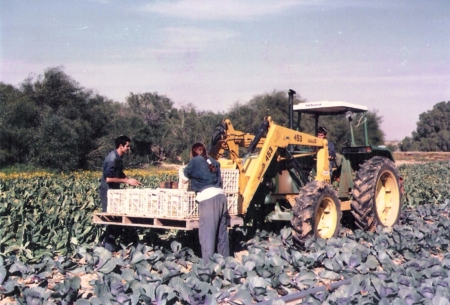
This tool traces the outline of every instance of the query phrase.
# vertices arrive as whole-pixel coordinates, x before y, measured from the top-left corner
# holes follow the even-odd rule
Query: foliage
[[[19,90],[10,85],[0,84],[0,164],[22,163],[29,161],[30,147],[28,143],[32,143],[32,134],[30,131],[38,125],[37,118],[38,110],[36,105]]]
[[[84,167],[86,163],[86,155],[96,148],[96,137],[102,136],[99,125],[104,125],[107,119],[106,115],[102,115],[102,105],[107,104],[108,100],[85,90],[76,82],[63,72],[61,68],[51,68],[46,70],[43,76],[39,76],[34,80],[30,78],[24,81],[19,90],[3,84],[0,86],[1,128],[0,150],[2,154],[1,160],[3,165],[15,163],[32,163],[38,166],[60,169],[66,171]]]
[[[17,88],[0,82],[0,167],[16,164],[27,164],[69,172],[78,169],[88,169],[101,168],[105,155],[114,148],[114,139],[119,135],[127,134],[132,140],[132,152],[125,160],[126,166],[138,166],[166,161],[180,163],[189,161],[191,144],[201,142],[208,146],[215,126],[221,123],[223,119],[230,118],[236,129],[246,132],[254,133],[258,130],[263,118],[270,115],[275,123],[287,127],[289,115],[289,100],[286,92],[278,91],[257,95],[247,102],[234,104],[227,113],[197,110],[193,105],[187,105],[177,109],[171,99],[156,92],[150,93],[130,93],[125,103],[118,103],[84,88],[63,71],[63,67],[55,67],[45,70],[43,75],[27,79]],[[348,141],[349,133],[346,121],[342,118],[334,119],[326,119],[322,122],[330,131],[330,139],[336,143],[338,150],[344,142]],[[383,143],[383,134],[380,128],[381,117],[374,113],[368,113],[370,143],[375,145]],[[355,129],[355,137],[362,139],[362,127]],[[299,95],[295,98],[294,103],[305,102]]]
[[[214,127],[224,119],[223,115],[219,113],[214,113],[210,111],[197,111],[193,105],[188,105],[173,111],[173,114],[168,122],[167,129],[167,133],[163,136],[162,145],[168,158],[184,162],[188,162],[190,158],[190,153],[191,147],[194,143],[199,142],[205,143],[208,146]]]
[[[205,263],[189,248],[174,240],[165,249],[158,246],[140,244],[124,247],[114,255],[101,247],[77,247],[73,256],[45,256],[39,263],[23,263],[15,254],[0,258],[0,299],[8,297],[21,303],[38,303],[45,302],[85,304],[107,304],[112,303],[145,304],[252,304],[256,302],[275,300],[281,295],[291,294],[300,291],[307,292],[302,303],[315,304],[441,304],[450,297],[448,273],[450,269],[450,257],[446,251],[450,237],[448,228],[450,221],[448,211],[450,200],[437,205],[426,204],[420,209],[407,209],[402,215],[401,224],[392,228],[379,228],[374,232],[341,230],[339,237],[326,240],[309,239],[303,249],[296,248],[292,240],[291,229],[283,228],[279,234],[260,231],[251,239],[243,243],[248,252],[239,260],[214,254],[210,263]],[[319,288],[344,279],[350,280],[336,290]],[[91,275],[90,286],[81,287],[81,276]],[[66,276],[58,279],[54,277],[55,272]]]
[[[394,152],[398,150],[398,146],[394,144],[393,144],[389,143],[391,144],[386,145],[386,148],[390,150],[388,151]]]
[[[401,151],[410,151],[414,150],[423,151],[450,151],[450,101],[446,102],[441,102],[434,105],[432,109],[419,115],[419,120],[417,124],[416,130],[412,132],[412,137],[406,137],[402,142],[400,146]]]
[[[92,221],[93,213],[100,209],[99,205],[100,201],[98,191],[101,173],[85,171],[68,174],[54,174],[47,172],[0,174],[0,218],[4,228],[9,228],[0,232],[0,253],[5,256],[15,253],[23,261],[33,261],[40,260],[43,256],[52,254],[65,255],[72,253],[79,246],[89,247],[99,242],[102,227],[93,225]],[[166,171],[150,172],[142,170],[131,170],[126,173],[140,180],[143,187],[152,188],[159,187],[159,181],[174,180],[178,177],[178,173],[174,171]]]
[[[414,206],[432,203],[439,203],[448,198],[450,198],[450,191],[448,186],[450,185],[450,163],[441,161],[442,162],[431,162],[424,164],[401,165],[398,168],[400,175],[404,180],[404,188],[405,192],[404,196],[404,200],[407,205]]]
[[[283,126],[288,127],[289,117],[289,101],[287,93],[283,91],[272,91],[274,92],[254,96],[249,102],[244,104],[238,103],[234,104],[226,115],[231,121],[236,130],[240,130],[244,132],[255,133],[258,131],[264,117],[271,116],[273,121],[277,124]],[[305,101],[300,97],[294,97],[294,104]]]
[[[174,304],[212,304],[217,303],[242,304],[272,300],[282,295],[319,287],[323,284],[351,278],[351,284],[343,285],[337,290],[324,290],[315,294],[309,294],[303,301],[307,304],[404,304],[431,304],[450,298],[449,284],[450,258],[447,253],[450,238],[449,197],[447,188],[450,166],[448,162],[436,162],[423,165],[403,165],[398,169],[405,180],[406,198],[400,225],[389,228],[378,228],[375,233],[341,229],[339,237],[326,240],[309,239],[302,250],[293,245],[291,228],[285,228],[279,232],[258,231],[256,235],[241,244],[249,251],[239,261],[233,257],[224,258],[216,254],[208,264],[199,259],[191,248],[182,245],[178,234],[172,236],[164,248],[156,244],[125,246],[114,256],[103,248],[96,246],[102,227],[93,226],[91,220],[99,200],[97,191],[100,172],[75,172],[69,175],[44,172],[20,174],[0,174],[0,217],[4,226],[0,233],[0,300],[9,297],[22,304],[57,302],[62,304],[151,303],[166,302]],[[176,172],[166,171],[150,172],[142,170],[131,170],[126,173],[143,181],[146,187],[156,187],[161,180],[176,179]],[[79,283],[87,273],[91,276],[90,286],[84,287]]]

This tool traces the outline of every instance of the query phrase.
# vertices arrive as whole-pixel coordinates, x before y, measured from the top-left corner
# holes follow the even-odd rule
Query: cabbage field
[[[294,245],[289,226],[276,231],[261,230],[249,239],[242,235],[243,230],[234,234],[242,239],[240,255],[225,258],[215,254],[212,263],[206,264],[198,257],[198,251],[184,232],[136,229],[139,242],[130,243],[124,236],[122,249],[113,255],[98,245],[103,227],[92,224],[92,214],[101,207],[98,192],[100,172],[79,172],[68,175],[41,173],[0,175],[0,304],[251,304],[256,303],[281,305],[286,303],[282,297],[306,291],[304,299],[288,304],[418,304],[450,304],[450,256],[448,252],[450,239],[450,164],[446,162],[432,162],[423,164],[400,165],[399,171],[404,180],[405,194],[400,224],[391,228],[378,228],[374,233],[355,230],[349,225],[342,226],[339,237],[326,240],[309,240],[302,249]],[[137,178],[147,187],[158,187],[160,181],[175,180],[178,176],[177,171],[162,171],[151,174],[144,171],[127,171],[129,175]]]

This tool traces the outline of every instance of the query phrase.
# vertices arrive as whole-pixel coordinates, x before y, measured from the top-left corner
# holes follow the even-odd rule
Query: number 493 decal
[[[294,135],[294,140],[300,142],[302,142],[302,136],[297,134]]]
[[[268,161],[271,157],[273,153],[273,151],[272,147],[269,147],[269,148],[266,154],[266,161]]]

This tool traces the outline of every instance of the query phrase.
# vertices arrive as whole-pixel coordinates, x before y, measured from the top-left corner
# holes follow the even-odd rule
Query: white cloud
[[[238,34],[233,31],[225,29],[212,29],[189,27],[172,27],[163,29],[164,35],[164,44],[163,46],[166,52],[186,51],[186,49],[193,51],[200,51],[210,45],[236,37]]]
[[[214,49],[220,48],[221,45],[225,44],[230,40],[241,35],[239,33],[230,29],[220,28],[203,28],[187,26],[188,27],[169,27],[158,30],[158,39],[154,44],[139,48],[133,48],[133,53],[129,54],[127,58],[136,60],[147,59],[151,56],[155,56],[161,59],[167,56],[175,55],[181,53],[198,53],[209,52]],[[110,59],[121,59],[123,54],[116,54],[118,55],[109,56]]]
[[[88,0],[91,2],[104,4],[108,4],[111,2],[108,0]]]
[[[249,1],[228,0],[216,1],[192,0],[182,0],[174,2],[161,2],[145,5],[144,10],[165,15],[181,17],[190,19],[201,20],[249,20],[258,17],[272,15],[289,9],[300,4],[299,1],[292,0],[270,1],[253,0]]]

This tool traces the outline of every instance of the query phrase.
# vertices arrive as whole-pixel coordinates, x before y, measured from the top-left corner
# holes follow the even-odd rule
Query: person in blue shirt
[[[228,233],[228,226],[230,218],[227,205],[227,199],[223,191],[220,170],[220,163],[214,159],[207,156],[206,149],[203,143],[195,143],[192,147],[191,151],[192,157],[184,171],[183,183],[191,182],[191,189],[196,192],[196,201],[198,202],[199,218],[199,239],[201,247],[202,258],[205,262],[209,262],[211,257],[216,251],[224,257],[230,256]]]
[[[122,157],[130,152],[130,145],[131,139],[127,136],[123,135],[115,138],[115,150],[111,151],[106,157],[103,163],[103,168],[101,180],[101,184],[99,189],[103,212],[107,212],[107,202],[108,204],[107,193],[108,189],[120,189],[120,184],[126,184],[134,186],[140,185],[139,181],[135,179],[127,177],[123,171],[123,164]],[[113,226],[106,226],[106,228],[102,242],[103,246],[111,252],[117,248],[115,242],[115,236],[117,233]]]

